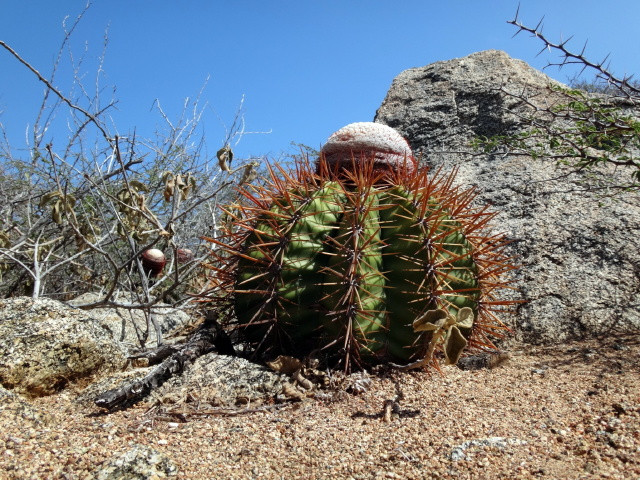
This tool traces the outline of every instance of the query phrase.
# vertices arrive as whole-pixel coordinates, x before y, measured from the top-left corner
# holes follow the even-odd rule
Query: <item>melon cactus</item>
[[[509,286],[504,274],[513,268],[504,252],[505,237],[488,233],[488,222],[496,215],[485,208],[473,206],[474,191],[454,186],[454,174],[430,176],[427,168],[419,168],[405,139],[390,127],[374,123],[356,123],[346,126],[330,136],[316,161],[299,160],[291,170],[271,165],[263,185],[243,187],[239,202],[226,207],[227,222],[222,236],[208,239],[214,243],[211,282],[208,296],[254,354],[267,358],[283,354],[301,357],[312,355],[350,371],[384,362],[405,368],[437,366],[442,362],[456,363],[463,351],[495,348],[492,341],[507,329],[498,317],[514,302],[499,298],[500,292]]]

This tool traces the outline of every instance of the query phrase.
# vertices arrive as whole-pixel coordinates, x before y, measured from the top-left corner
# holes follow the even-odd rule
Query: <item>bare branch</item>
[[[110,143],[112,140],[108,133],[100,123],[97,117],[78,106],[73,103],[67,98],[45,78],[28,62],[21,57],[16,51],[3,41],[0,39],[0,45],[12,55],[21,63],[27,67],[31,72],[35,74],[40,81],[46,85],[48,89],[54,93],[62,101],[68,105],[72,109],[81,113],[91,121],[100,131],[105,139]]]

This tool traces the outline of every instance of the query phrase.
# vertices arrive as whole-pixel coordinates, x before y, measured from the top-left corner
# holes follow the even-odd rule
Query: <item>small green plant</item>
[[[550,97],[559,99],[554,105],[542,111],[536,110],[522,122],[526,128],[515,134],[476,138],[472,145],[478,150],[489,153],[502,149],[531,156],[535,158],[549,158],[580,171],[592,172],[598,167],[610,165],[623,169],[630,181],[623,181],[618,174],[611,181],[617,185],[630,189],[640,188],[640,158],[636,155],[640,148],[640,121],[619,105],[622,100],[614,97],[595,96],[583,91],[555,85],[550,85]]]

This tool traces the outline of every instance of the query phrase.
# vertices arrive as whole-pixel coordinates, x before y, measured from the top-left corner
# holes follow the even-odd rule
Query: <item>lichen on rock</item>
[[[36,397],[52,394],[62,389],[70,382],[90,378],[98,373],[121,369],[126,364],[126,349],[112,338],[111,333],[86,311],[74,309],[54,300],[43,298],[35,300],[25,297],[0,300],[0,375],[0,383],[6,388],[30,397]]]

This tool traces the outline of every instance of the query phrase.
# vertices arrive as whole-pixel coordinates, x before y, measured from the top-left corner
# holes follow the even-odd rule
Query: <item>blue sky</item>
[[[640,4],[637,0],[601,1],[580,0],[528,1],[340,0],[295,1],[243,0],[214,1],[192,0],[95,0],[74,34],[70,46],[76,60],[87,49],[81,71],[88,87],[92,88],[107,29],[108,43],[101,81],[105,101],[114,96],[118,101],[118,110],[111,113],[118,132],[125,134],[136,128],[138,135],[150,136],[162,122],[158,112],[150,109],[157,98],[168,116],[176,119],[186,97],[195,97],[209,77],[201,100],[208,104],[201,124],[211,153],[220,147],[243,96],[246,130],[272,133],[246,135],[235,149],[238,157],[265,156],[272,159],[292,150],[291,141],[318,148],[333,131],[350,122],[372,120],[394,77],[403,70],[466,55],[486,49],[500,49],[541,69],[552,56],[545,54],[535,57],[542,44],[523,33],[512,39],[516,29],[508,24],[520,2],[520,18],[532,27],[545,15],[544,32],[554,40],[574,35],[570,46],[579,51],[588,39],[587,56],[597,60],[611,52],[611,69],[618,74],[640,72],[639,40]],[[61,23],[66,15],[74,17],[83,10],[85,0],[0,0],[0,37],[47,77],[63,36]],[[14,149],[25,147],[25,129],[35,118],[44,86],[6,51],[0,49],[0,120]],[[66,94],[71,88],[69,57],[66,52],[55,84]],[[564,82],[571,72],[548,69],[546,73]],[[62,141],[53,134],[54,145]]]

